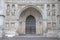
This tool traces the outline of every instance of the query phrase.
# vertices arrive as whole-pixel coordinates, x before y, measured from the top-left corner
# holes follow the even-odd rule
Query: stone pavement
[[[57,37],[52,38],[54,37],[48,37],[50,38],[46,37],[39,37],[35,36],[37,37],[31,36],[33,37],[29,36],[23,36],[25,37],[21,36],[16,36],[18,37],[10,37],[0,38],[0,40],[60,40],[60,38],[55,38]]]

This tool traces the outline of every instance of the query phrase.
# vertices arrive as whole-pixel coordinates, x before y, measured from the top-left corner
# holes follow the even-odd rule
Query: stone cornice
[[[4,0],[7,1],[59,1],[57,0]]]
[[[10,2],[6,2],[4,3],[11,4],[15,4],[26,5],[37,5],[48,4],[58,4],[58,2],[38,2],[40,1],[35,2],[31,1],[33,2],[19,2],[21,1],[17,2],[12,2],[8,1]]]
[[[40,2],[40,4],[51,3],[58,3],[58,0],[5,0],[6,3],[14,3],[25,4],[37,4],[35,3],[39,4]]]

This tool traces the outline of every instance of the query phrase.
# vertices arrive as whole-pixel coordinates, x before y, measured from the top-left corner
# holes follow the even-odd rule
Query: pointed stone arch
[[[40,28],[40,20],[42,20],[42,16],[41,13],[36,9],[34,7],[30,7],[26,9],[21,12],[20,16],[19,16],[19,24],[20,26],[19,26],[17,31],[19,32],[19,34],[29,34],[26,32],[28,29],[26,30],[26,23],[27,23],[27,19],[29,19],[29,18],[31,19],[32,18],[34,19],[32,21],[34,21],[35,24],[34,25],[35,27],[34,27],[34,30],[32,30],[33,31],[33,33],[30,31],[31,34],[40,34],[40,31],[39,31],[41,29],[42,30],[42,27]],[[28,18],[28,17],[30,17]],[[41,19],[40,18],[41,18]],[[31,23],[32,24],[32,23]],[[30,25],[30,24],[29,24]],[[29,26],[28,27],[29,27]],[[31,28],[32,29],[32,28]]]
[[[29,8],[33,8],[39,12],[42,16],[43,19],[43,14],[42,9],[37,7],[38,6],[24,6],[26,7],[22,7],[24,8],[19,11],[19,16],[20,16],[22,12]]]

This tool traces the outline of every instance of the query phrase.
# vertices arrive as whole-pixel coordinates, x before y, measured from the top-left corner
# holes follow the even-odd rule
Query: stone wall
[[[56,0],[54,1],[52,0],[52,1],[47,1],[47,0],[44,0],[42,1],[42,0],[39,0],[39,2],[38,1],[36,2],[36,1],[26,1],[26,0],[23,2],[23,1],[21,1],[21,0],[17,1],[16,0],[13,1],[13,0],[5,0],[5,2],[2,0],[1,3],[2,4],[0,8],[1,10],[0,10],[0,20],[1,21],[0,24],[1,24],[1,29],[0,30],[1,30],[1,34],[2,34],[2,30],[4,30],[6,35],[13,35],[14,34],[14,35],[17,35],[17,33],[16,32],[20,25],[19,25],[19,18],[22,11],[25,10],[26,8],[33,7],[40,11],[39,12],[41,12],[42,15],[43,16],[43,30],[45,30],[45,31],[43,31],[43,34],[47,33],[46,34],[47,36],[50,35],[50,36],[53,35],[54,36],[53,34],[56,34],[56,36],[58,31],[56,30],[56,28],[58,29],[59,26],[58,24],[59,24],[59,20],[60,20],[59,18],[60,18],[60,17],[57,19],[57,15],[59,15],[60,12],[58,13],[58,11],[60,11],[60,9],[59,8],[60,8],[60,6],[59,6],[59,8],[58,8],[58,1]],[[54,8],[52,8],[52,5],[55,7],[55,13],[56,15],[55,16],[52,16],[52,13],[54,13],[54,11],[52,9],[54,9]],[[48,10],[50,11],[50,16],[47,16],[47,12],[48,12]],[[50,31],[47,25],[49,24],[50,25]],[[53,28],[53,26],[55,25],[56,27]],[[52,26],[52,24],[54,25]],[[48,4],[48,7],[47,7]],[[47,9],[49,9],[47,10]],[[7,13],[7,12],[9,12]],[[6,17],[4,18],[4,17]],[[47,23],[49,23],[47,24]],[[60,3],[60,2],[59,2]],[[59,5],[60,5],[60,4]],[[3,5],[4,5],[4,6]],[[50,7],[50,8],[49,7]],[[1,8],[2,8],[2,9]],[[59,9],[59,10],[58,10]],[[5,13],[6,13],[6,14]],[[5,14],[5,15],[4,14]],[[54,24],[53,23],[54,23]],[[56,25],[55,24],[56,24]],[[47,31],[46,31],[47,30]]]

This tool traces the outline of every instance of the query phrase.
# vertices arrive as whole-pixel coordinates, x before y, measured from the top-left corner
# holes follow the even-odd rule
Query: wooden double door
[[[36,34],[36,22],[35,18],[31,15],[29,15],[26,19],[26,26],[25,30],[26,34]]]

